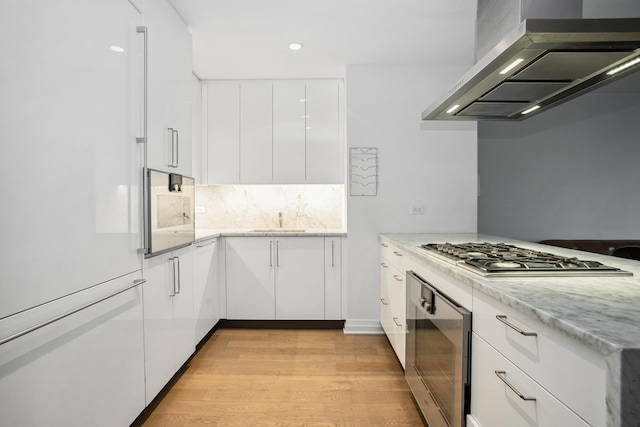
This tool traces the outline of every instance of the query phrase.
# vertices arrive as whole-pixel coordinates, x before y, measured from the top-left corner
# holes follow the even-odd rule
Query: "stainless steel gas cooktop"
[[[461,243],[425,244],[420,247],[441,259],[459,266],[477,274],[487,277],[536,276],[632,276],[632,273],[594,261],[583,260],[573,257],[565,257],[549,253],[537,251],[503,243]]]

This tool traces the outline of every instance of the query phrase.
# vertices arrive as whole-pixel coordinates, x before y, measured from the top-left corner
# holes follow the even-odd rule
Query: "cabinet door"
[[[341,237],[325,237],[325,269],[324,274],[325,282],[324,286],[325,290],[325,313],[324,318],[328,320],[338,320],[343,319],[342,310],[341,263]]]
[[[324,237],[277,237],[276,242],[276,288],[275,292],[276,302],[276,320],[324,320],[325,297],[324,290]]]
[[[219,309],[219,304],[217,288],[217,276],[216,249],[217,243],[216,239],[206,240],[195,244],[194,253],[194,306],[195,328],[195,344],[199,343],[209,331],[213,328],[220,318]]]
[[[305,182],[305,100],[305,84],[296,82],[276,82],[273,86],[273,182],[281,184]]]
[[[275,243],[271,238],[257,237],[241,237],[226,239],[226,273],[227,319],[238,319],[275,320],[275,289],[274,285],[275,263]]]
[[[207,177],[209,185],[230,184],[240,184],[240,85],[236,83],[212,83],[203,86],[203,96],[207,101],[206,121],[207,160]]]
[[[183,174],[188,176],[192,175],[191,125],[191,36],[185,24],[168,0],[155,0],[151,2],[146,2],[144,18],[148,33],[148,115],[147,120],[148,140],[147,155],[148,167]]]
[[[166,253],[145,260],[145,269],[144,274],[146,281],[143,286],[144,318],[145,366],[146,380],[146,400],[147,406],[175,373],[175,368],[173,350],[173,297],[174,293],[171,253]]]
[[[306,182],[313,184],[341,184],[345,183],[344,170],[344,146],[342,137],[341,84],[338,80],[306,82]]]
[[[272,136],[273,132],[272,123],[272,84],[268,82],[251,82],[241,84],[240,95],[240,180],[242,184],[264,184],[272,182]]]
[[[0,2],[0,47],[3,57],[0,69],[3,152],[2,180],[13,189],[4,193],[0,213],[1,266],[0,275],[0,319],[139,270],[143,266],[137,250],[142,245],[139,210],[142,159],[136,139],[142,127],[142,35],[136,33],[136,27],[142,24],[142,17],[128,2],[88,0],[77,3],[39,0]]]
[[[141,287],[137,286],[2,345],[0,355],[0,426],[88,426],[105,427],[130,425],[145,406],[143,329]],[[140,277],[139,273],[116,279],[98,287],[122,288]]]
[[[174,365],[174,374],[195,350],[195,323],[194,319],[193,266],[193,250],[192,245],[172,252],[173,263],[174,273],[177,281],[174,285],[175,291],[172,298],[173,308],[173,343]]]

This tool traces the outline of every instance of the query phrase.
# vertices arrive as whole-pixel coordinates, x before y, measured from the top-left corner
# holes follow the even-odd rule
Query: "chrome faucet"
[[[279,228],[282,228],[283,226],[283,213],[281,212],[278,213]]]

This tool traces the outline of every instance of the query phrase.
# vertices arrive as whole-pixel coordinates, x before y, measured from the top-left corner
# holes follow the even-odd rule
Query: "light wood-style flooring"
[[[188,367],[144,423],[145,427],[168,426],[424,426],[411,398],[402,369],[384,335],[346,335],[340,330],[218,329],[191,361]]]

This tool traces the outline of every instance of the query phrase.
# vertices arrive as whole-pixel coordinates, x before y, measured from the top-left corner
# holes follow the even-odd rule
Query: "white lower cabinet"
[[[0,346],[0,423],[3,427],[42,426],[129,426],[145,407],[142,285],[129,288],[142,275],[138,272],[101,284],[81,293],[89,294],[77,308],[116,292],[115,295],[8,342]],[[48,312],[46,305],[32,309]],[[5,326],[0,322],[0,330]],[[50,316],[41,321],[50,320]]]
[[[335,275],[330,278],[334,281],[325,287],[325,271],[329,270],[333,275],[336,265],[336,257],[331,268],[324,265],[332,259],[325,254],[325,237],[228,237],[226,241],[226,275],[227,319],[242,320],[324,320],[326,307],[330,305],[331,317],[338,316],[341,291],[336,290]],[[328,294],[332,301],[325,301]],[[336,241],[333,245],[335,257]]]
[[[476,334],[472,333],[472,376],[471,385],[472,389],[471,412],[476,421],[483,427],[527,427],[531,426],[548,427],[586,427],[590,425],[574,413]]]
[[[144,260],[146,282],[143,287],[144,297],[144,327],[146,390],[146,401],[148,405],[195,350],[194,327],[193,260],[193,250],[191,246]]]
[[[200,242],[194,244],[194,273],[193,281],[194,295],[195,343],[196,345],[204,338],[220,319],[220,305],[217,275],[218,275],[217,262],[217,239],[212,239]]]
[[[405,368],[406,334],[406,285],[405,281],[406,271],[409,267],[409,256],[398,248],[390,246],[388,243],[382,242],[381,247],[380,272],[380,323],[392,346],[401,365]]]

